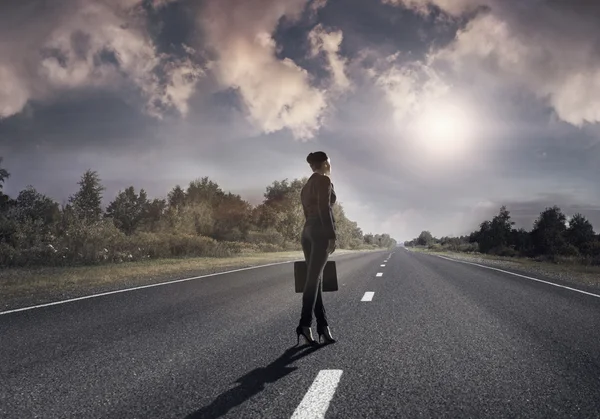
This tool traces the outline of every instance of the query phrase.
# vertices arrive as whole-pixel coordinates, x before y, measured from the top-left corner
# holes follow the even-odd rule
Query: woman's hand
[[[332,254],[335,251],[336,247],[336,240],[334,239],[329,239],[328,247],[327,250],[328,254]]]

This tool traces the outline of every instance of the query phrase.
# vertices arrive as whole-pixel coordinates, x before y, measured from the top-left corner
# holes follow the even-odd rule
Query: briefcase
[[[322,288],[323,292],[330,292],[337,291],[338,289],[337,273],[335,261],[327,261],[322,274]],[[303,293],[307,277],[307,265],[305,261],[298,261],[294,263],[295,291],[297,293]]]

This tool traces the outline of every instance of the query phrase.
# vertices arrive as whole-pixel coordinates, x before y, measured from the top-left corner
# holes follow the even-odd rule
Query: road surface
[[[296,347],[295,327],[299,318],[300,294],[293,293],[292,265],[288,263],[218,275],[0,315],[0,418],[298,418],[537,417],[600,417],[600,298],[505,273],[400,249],[390,251],[336,256],[341,290],[323,297],[337,343],[312,349],[305,346]]]

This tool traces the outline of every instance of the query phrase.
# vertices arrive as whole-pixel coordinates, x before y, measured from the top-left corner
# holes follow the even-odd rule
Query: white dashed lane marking
[[[364,296],[362,297],[361,301],[372,301],[374,294],[374,292],[365,292]]]
[[[291,419],[323,419],[329,406],[330,402],[334,395],[342,374],[343,370],[320,370],[313,383],[294,412]]]
[[[384,274],[380,272],[380,273],[375,274],[377,275],[375,276],[380,277]]]

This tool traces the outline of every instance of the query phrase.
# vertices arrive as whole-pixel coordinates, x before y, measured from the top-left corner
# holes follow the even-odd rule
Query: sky
[[[10,174],[3,191],[14,197],[28,185],[62,203],[78,189],[77,181],[87,168],[97,171],[105,187],[105,205],[129,185],[145,189],[150,197],[164,197],[173,186],[206,176],[255,205],[261,202],[266,186],[275,181],[311,175],[305,159],[309,152],[323,150],[331,157],[333,184],[347,215],[367,233],[387,233],[399,241],[410,240],[426,229],[439,236],[468,234],[506,205],[518,227],[531,229],[534,220],[547,206],[558,205],[568,215],[582,213],[600,230],[600,3],[583,0],[211,0],[22,0],[18,2],[0,0],[0,154]]]

